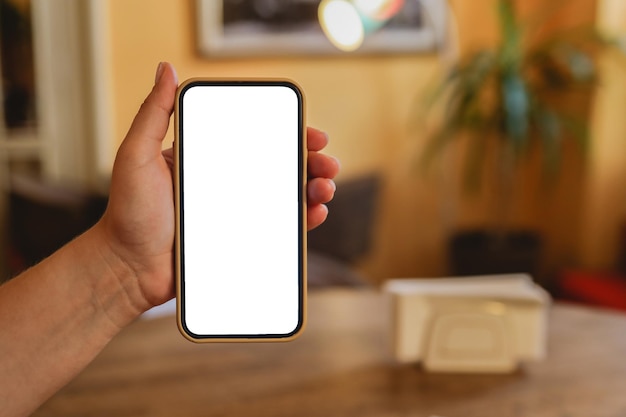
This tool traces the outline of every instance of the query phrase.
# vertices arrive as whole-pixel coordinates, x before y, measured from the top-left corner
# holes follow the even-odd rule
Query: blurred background
[[[626,308],[626,72],[619,43],[590,50],[598,82],[563,98],[588,128],[588,147],[577,146],[565,136],[558,142],[559,172],[547,179],[542,171],[541,151],[531,146],[529,155],[518,162],[504,197],[488,185],[498,179],[485,168],[483,186],[469,194],[464,188],[463,157],[470,151],[466,142],[456,140],[427,171],[415,167],[436,122],[421,119],[427,96],[452,66],[433,39],[415,50],[394,48],[393,37],[372,49],[359,53],[336,52],[328,42],[317,50],[305,33],[280,33],[266,44],[243,47],[212,42],[226,33],[206,20],[218,1],[118,0],[0,0],[2,95],[0,133],[0,234],[1,238],[0,268],[5,279],[40,259],[97,220],[106,204],[107,183],[115,153],[154,79],[154,72],[160,60],[174,63],[180,80],[192,77],[288,77],[298,82],[306,93],[308,124],[329,132],[331,140],[326,152],[341,159],[337,198],[326,227],[311,235],[312,248],[319,254],[351,271],[345,275],[322,268],[315,273],[326,283],[378,285],[388,278],[425,277],[498,272],[530,272],[539,283],[560,296]],[[524,47],[578,28],[594,28],[618,41],[626,29],[626,4],[620,0],[571,0],[548,5],[540,0],[511,1],[523,29]],[[503,38],[498,0],[449,0],[453,15],[442,21],[455,29],[459,61],[479,50],[499,47]],[[481,268],[453,261],[453,249],[462,240],[494,225],[494,208],[507,205],[507,226],[532,261]],[[281,1],[225,1],[231,21],[249,5],[265,3],[254,18],[289,26],[291,20],[280,12]],[[307,10],[315,10],[319,1],[290,1]],[[428,28],[429,19],[417,17],[410,24]],[[300,29],[311,24],[310,19],[299,17]],[[173,142],[171,127],[165,146]],[[470,239],[470,248],[481,246]],[[461,255],[475,259],[479,254]]]

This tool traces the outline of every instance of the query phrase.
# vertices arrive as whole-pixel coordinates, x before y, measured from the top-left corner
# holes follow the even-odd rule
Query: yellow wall
[[[445,238],[458,225],[473,225],[487,220],[488,196],[472,202],[460,199],[456,180],[442,181],[436,175],[426,179],[411,172],[411,159],[415,151],[415,135],[409,134],[409,113],[415,98],[420,97],[441,71],[440,61],[433,55],[402,55],[390,57],[295,57],[275,59],[247,59],[213,60],[197,55],[195,47],[195,1],[147,0],[110,0],[109,5],[111,28],[112,74],[116,141],[111,145],[117,147],[151,84],[157,63],[162,60],[170,61],[177,67],[180,79],[201,76],[223,76],[288,77],[297,81],[306,92],[309,124],[325,130],[332,136],[328,152],[340,158],[343,169],[339,180],[372,171],[380,172],[385,183],[373,251],[360,268],[376,282],[388,277],[441,275],[445,273]],[[558,190],[536,195],[538,179],[530,175],[519,180],[513,217],[514,224],[537,228],[545,234],[547,253],[552,267],[575,264],[586,257],[580,240],[581,232],[589,233],[590,215],[586,212],[578,165],[568,165],[568,171],[577,171],[560,180]],[[462,50],[466,51],[496,41],[494,0],[451,0],[457,14]],[[567,7],[574,18],[591,19],[594,0],[576,0],[577,6]],[[595,251],[613,243],[600,236],[594,245]],[[534,0],[521,2],[525,9],[542,2]],[[456,163],[449,167],[448,177],[455,172]]]
[[[321,58],[297,57],[273,59],[212,60],[198,55],[196,51],[194,1],[146,0],[111,0],[110,5],[112,68],[116,141],[117,147],[152,82],[154,69],[159,61],[168,60],[176,66],[180,79],[201,76],[223,76],[288,77],[297,81],[304,89],[307,100],[309,124],[325,130],[331,135],[331,143],[327,150],[342,161],[342,172],[339,180],[372,171],[381,171],[386,175],[396,164],[395,159],[403,141],[407,140],[408,113],[412,102],[428,83],[435,79],[439,62],[434,56],[356,57]],[[386,236],[400,229],[412,242],[411,229],[422,230],[413,220],[404,225],[382,220],[388,227],[378,227],[380,234],[370,265],[365,268],[375,276],[411,274],[415,264],[429,265],[433,273],[442,267],[431,259],[418,262],[420,255],[413,244],[400,244],[401,249],[389,254],[381,243],[398,240]],[[406,208],[384,204],[383,209],[389,215]],[[387,202],[398,200],[398,193],[412,193],[412,189],[394,191]],[[423,245],[431,246],[422,236],[419,240]],[[422,209],[419,218],[425,219]]]
[[[154,69],[160,60],[170,61],[176,66],[180,80],[200,76],[218,77],[223,76],[288,77],[294,79],[303,87],[307,99],[309,124],[327,130],[334,140],[328,150],[339,156],[344,163],[343,175],[352,175],[362,171],[381,168],[381,156],[388,154],[391,148],[388,141],[398,136],[398,129],[404,130],[400,125],[406,118],[407,109],[413,96],[432,75],[436,60],[430,57],[423,57],[380,59],[365,58],[349,59],[309,58],[214,60],[199,56],[195,48],[195,5],[193,1],[139,0],[131,1],[115,0],[110,2],[112,27],[113,74],[116,127],[117,137],[121,139],[137,108],[152,83]]]
[[[612,50],[601,55],[599,61],[602,70],[601,81],[596,98],[592,121],[594,144],[589,166],[589,174],[586,181],[586,204],[584,214],[584,226],[581,238],[581,264],[600,269],[606,269],[612,266],[619,254],[618,248],[624,232],[624,221],[626,217],[626,124],[624,120],[624,109],[626,109],[626,58]],[[626,3],[622,0],[601,0],[598,5],[598,27],[609,36],[623,36],[626,31]]]

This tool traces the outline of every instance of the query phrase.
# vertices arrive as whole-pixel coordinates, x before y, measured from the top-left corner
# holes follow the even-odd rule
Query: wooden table
[[[294,342],[281,344],[231,344],[195,345],[180,337],[173,317],[138,321],[123,331],[82,374],[38,410],[34,415],[52,417],[125,416],[244,416],[248,417],[269,416],[378,416],[505,417],[509,416],[610,417],[626,416],[626,315],[574,306],[556,305],[550,312],[549,358],[545,362],[524,365],[517,373],[506,375],[459,375],[426,373],[419,366],[395,364],[389,353],[388,301],[379,294],[368,290],[325,290],[309,294],[309,325],[303,336]]]

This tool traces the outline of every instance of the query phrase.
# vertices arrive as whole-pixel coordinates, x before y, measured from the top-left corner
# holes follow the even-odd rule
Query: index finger
[[[328,143],[328,138],[327,134],[317,129],[311,127],[307,127],[307,147],[309,151],[319,151],[323,149]]]

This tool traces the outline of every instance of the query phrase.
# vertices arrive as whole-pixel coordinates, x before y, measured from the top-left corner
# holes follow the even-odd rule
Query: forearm
[[[39,264],[0,287],[0,404],[2,415],[13,416],[28,415],[50,396],[69,381],[92,360],[118,331],[148,307],[136,300],[142,300],[133,284],[132,273],[108,248],[96,226]]]

